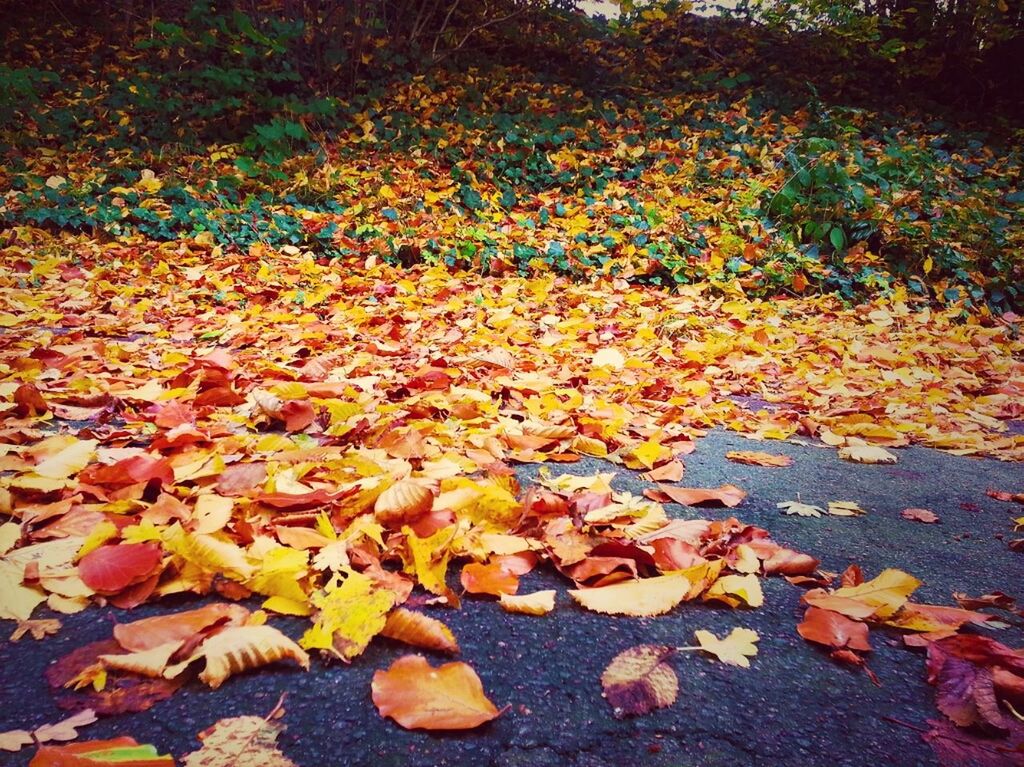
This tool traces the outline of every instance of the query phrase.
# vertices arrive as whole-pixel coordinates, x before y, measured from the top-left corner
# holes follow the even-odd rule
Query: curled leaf
[[[452,632],[443,622],[422,613],[403,608],[397,608],[389,614],[381,635],[411,645],[433,650],[455,654],[459,653],[459,646]]]

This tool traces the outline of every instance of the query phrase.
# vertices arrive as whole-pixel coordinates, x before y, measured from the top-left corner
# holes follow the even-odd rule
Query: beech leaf
[[[655,709],[672,705],[678,697],[679,683],[675,672],[665,661],[676,651],[671,647],[647,644],[630,648],[618,654],[605,669],[600,679],[604,696],[612,707],[616,718],[646,714]]]

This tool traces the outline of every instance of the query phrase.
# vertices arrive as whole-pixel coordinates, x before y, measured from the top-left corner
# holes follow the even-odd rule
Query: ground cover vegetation
[[[921,732],[942,763],[1020,764],[1024,739],[1024,655],[988,632],[1018,628],[1021,610],[1011,594],[957,595],[958,606],[911,602],[920,581],[895,566],[876,574],[824,572],[816,552],[799,552],[736,517],[678,519],[678,507],[743,508],[748,488],[685,486],[686,460],[710,428],[821,447],[870,471],[913,444],[1008,461],[1023,461],[1024,364],[1017,314],[1024,277],[1020,131],[1010,88],[1024,9],[1021,2],[749,3],[712,18],[671,3],[631,7],[615,22],[583,16],[571,3],[298,2],[171,3],[155,8],[129,1],[11,11],[0,72],[3,155],[0,248],[0,618],[15,622],[11,642],[60,632],[60,617],[106,603],[125,611],[170,597],[207,599],[142,619],[123,612],[109,639],[80,647],[48,668],[46,681],[71,718],[0,733],[0,749],[37,748],[31,764],[173,765],[173,758],[128,737],[63,745],[99,717],[148,709],[188,684],[230,689],[231,677],[275,662],[313,671],[321,663],[355,663],[378,637],[444,656],[460,652],[444,611],[495,598],[506,611],[550,621],[571,610],[651,619],[693,601],[744,609],[763,605],[762,577],[783,577],[804,590],[805,615],[792,630],[871,682],[871,631],[885,632],[921,653],[942,715]],[[367,696],[382,714],[406,729],[469,730],[512,712],[491,702],[469,659],[440,665],[411,654],[376,672]],[[679,692],[675,666],[697,658],[750,669],[759,652],[757,633],[741,626],[721,637],[703,629],[678,644],[625,647],[591,687],[617,718],[672,706]],[[277,747],[284,702],[263,716],[227,717],[205,732],[184,764],[293,764]],[[617,491],[613,472],[581,477],[552,470],[520,488],[513,464],[573,464],[584,455],[644,473],[644,495]],[[776,498],[778,513],[815,520],[871,514],[855,502]],[[754,443],[728,460],[785,472],[793,461]],[[557,571],[571,588],[518,593],[536,567]],[[943,510],[906,508],[901,524],[940,524]],[[1007,516],[1004,545],[1019,553],[1024,519]],[[1022,488],[989,488],[992,497],[1018,510]],[[282,615],[305,622],[295,637],[273,625]],[[975,84],[944,98],[940,84]]]

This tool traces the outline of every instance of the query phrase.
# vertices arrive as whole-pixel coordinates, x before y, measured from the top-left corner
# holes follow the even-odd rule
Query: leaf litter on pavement
[[[36,612],[76,613],[98,602],[125,609],[178,594],[217,595],[224,603],[120,624],[111,639],[78,649],[49,669],[48,680],[62,705],[103,715],[142,710],[171,695],[194,675],[211,687],[270,663],[355,662],[377,635],[446,655],[459,651],[442,609],[495,598],[505,610],[552,620],[572,603],[602,614],[652,617],[694,600],[752,609],[764,602],[759,577],[778,575],[813,585],[800,634],[842,662],[867,668],[869,624],[908,631],[908,644],[928,648],[928,673],[937,685],[939,707],[955,723],[999,735],[1012,729],[999,706],[1020,706],[1021,653],[960,629],[989,621],[983,612],[910,603],[917,580],[895,569],[866,582],[851,574],[832,592],[814,557],[773,542],[767,531],[734,518],[671,520],[662,503],[740,507],[748,493],[731,482],[715,488],[683,488],[685,461],[709,428],[725,427],[761,439],[819,439],[849,460],[870,464],[896,461],[889,449],[915,444],[1015,461],[1024,457],[1024,438],[1007,433],[1003,421],[1020,415],[1024,382],[1019,343],[1000,328],[913,304],[904,295],[849,310],[826,298],[774,301],[716,298],[685,288],[672,295],[613,280],[583,286],[554,277],[492,279],[420,266],[413,275],[371,262],[357,275],[305,255],[254,249],[212,260],[202,243],[107,245],[84,239],[23,271],[27,244],[19,239],[0,253],[7,264],[0,343],[4,424],[0,432],[0,558],[1,616],[40,639],[60,628]],[[483,691],[469,662],[451,662],[437,670],[412,654],[375,677],[373,699],[379,710],[405,728],[448,729],[479,726],[502,713]],[[612,674],[614,708],[633,714],[672,704],[667,658],[683,649],[635,651],[645,671],[633,680]],[[641,497],[614,490],[611,473],[582,477],[549,472],[534,487],[519,488],[511,464],[572,462],[593,455],[646,474],[652,485]],[[730,664],[749,665],[756,637],[733,633],[722,640],[701,629],[699,647]],[[536,567],[552,567],[573,583],[566,600],[554,591],[519,593],[520,578]],[[734,463],[784,469],[791,459],[759,450],[730,453]],[[309,628],[296,642],[271,625],[276,614],[305,618]],[[450,711],[445,683],[474,693]],[[833,501],[827,514],[862,515],[856,502]],[[825,508],[784,501],[786,513],[816,516]],[[775,405],[755,412],[741,404],[748,394]],[[259,599],[256,611],[232,602]]]

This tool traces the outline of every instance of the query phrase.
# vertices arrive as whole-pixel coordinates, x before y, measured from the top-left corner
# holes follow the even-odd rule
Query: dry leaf
[[[787,467],[793,464],[793,459],[785,455],[754,451],[730,451],[726,453],[726,458],[732,461],[749,465],[755,465],[765,467]]]
[[[798,501],[784,501],[776,504],[778,508],[782,509],[785,514],[807,517],[819,517],[826,511],[820,507],[808,504]]]
[[[499,598],[499,605],[508,612],[538,616],[547,614],[555,608],[556,590],[543,590],[534,593],[515,596],[503,594]]]
[[[695,633],[695,637],[702,650],[716,656],[721,662],[745,668],[750,668],[749,658],[757,654],[758,649],[755,643],[759,640],[759,635],[751,629],[736,627],[725,638],[719,639],[708,631],[699,629]]]
[[[459,646],[450,629],[442,622],[425,614],[402,608],[396,608],[387,617],[386,623],[381,632],[382,636],[411,645],[433,650],[455,654],[459,653]]]
[[[869,445],[848,445],[839,449],[838,453],[840,458],[849,461],[868,464],[893,464],[897,462],[897,457],[890,452],[880,447]]]
[[[430,489],[412,480],[402,480],[392,485],[379,495],[374,504],[374,515],[379,522],[389,528],[396,528],[417,518],[430,511],[433,504],[433,494]]]
[[[372,699],[382,716],[391,717],[401,726],[407,729],[447,730],[471,729],[494,719],[501,713],[485,695],[479,677],[469,665],[461,662],[447,663],[435,669],[421,655],[406,655],[396,660],[387,671],[375,671],[371,687]]]
[[[901,517],[907,520],[925,523],[937,523],[941,520],[935,513],[929,510],[920,508],[905,508],[901,513]]]
[[[13,643],[17,642],[27,634],[30,634],[35,640],[41,640],[50,635],[56,634],[61,627],[61,622],[57,619],[37,619],[33,620],[19,621],[18,625],[14,632],[10,636],[9,640]]]
[[[602,673],[601,682],[604,696],[612,707],[616,718],[646,714],[655,709],[672,705],[677,699],[679,687],[678,679],[674,670],[664,662],[676,651],[671,647],[647,644],[633,647],[618,654]]]
[[[656,488],[674,502],[684,505],[720,505],[731,508],[740,504],[746,497],[747,493],[734,485],[726,484],[714,489],[696,488],[681,488],[662,484],[658,484]]]
[[[868,513],[855,502],[849,501],[830,501],[828,504],[828,514],[834,516],[861,516]]]
[[[868,626],[861,622],[852,620],[839,613],[812,606],[806,611],[803,621],[797,626],[798,633],[806,640],[827,646],[833,649],[847,649],[866,652],[871,650]]]
[[[303,669],[309,669],[309,657],[297,644],[275,628],[265,625],[229,627],[204,642],[201,648],[201,656],[206,658],[206,667],[199,678],[215,690],[227,679],[237,673],[285,659],[295,660]]]
[[[197,735],[203,746],[184,757],[184,767],[295,767],[294,763],[278,750],[277,739],[285,727],[280,723],[256,716],[242,716],[223,719]]]
[[[703,597],[704,601],[721,601],[732,607],[736,607],[742,604],[753,608],[760,607],[764,600],[760,583],[756,575],[733,575],[722,576],[712,584],[704,593]]]
[[[578,604],[592,611],[607,614],[627,615],[641,617],[650,617],[666,613],[680,603],[687,595],[690,589],[690,581],[684,576],[677,574],[671,574],[638,580],[633,580],[592,589],[569,590],[569,594]]]
[[[107,740],[89,741],[62,746],[41,746],[29,764],[29,767],[87,767],[92,764],[100,767],[114,765],[121,767],[175,767],[175,760],[169,755],[160,755],[155,746],[147,744],[139,744],[133,738],[123,736]]]

